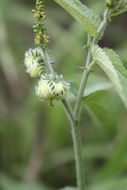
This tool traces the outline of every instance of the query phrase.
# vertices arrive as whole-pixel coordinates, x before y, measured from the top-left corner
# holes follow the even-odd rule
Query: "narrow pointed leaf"
[[[100,23],[100,19],[98,15],[96,14],[91,10],[84,5],[78,0],[54,0],[60,5],[71,15],[86,28],[86,31],[90,34],[88,35],[95,36],[97,35],[97,29]]]

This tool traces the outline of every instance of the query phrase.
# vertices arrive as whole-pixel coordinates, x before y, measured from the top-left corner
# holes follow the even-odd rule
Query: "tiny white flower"
[[[26,68],[26,72],[30,74],[31,77],[38,77],[44,69],[44,54],[42,50],[40,49],[42,48],[36,48],[34,49],[30,49],[25,53],[25,57],[24,62]]]

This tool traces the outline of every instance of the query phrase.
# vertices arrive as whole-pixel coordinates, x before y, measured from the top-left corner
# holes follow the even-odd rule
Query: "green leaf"
[[[44,186],[46,185],[41,184],[41,185],[36,183],[34,184],[29,184],[21,181],[19,182],[15,181],[8,177],[0,173],[0,189],[5,190],[52,190],[46,187]]]
[[[108,128],[108,132],[112,133],[112,127],[115,127],[117,121],[116,121],[118,117],[117,118],[117,114],[118,114],[116,110],[118,110],[119,104],[115,103],[115,106],[113,106],[116,99],[116,98],[112,89],[109,88],[111,87],[105,87],[107,88],[103,89],[104,87],[103,86],[102,90],[97,90],[92,93],[88,95],[83,98],[84,103],[87,108],[89,112],[93,117],[97,123],[99,125],[105,127],[106,131]]]
[[[76,97],[78,93],[78,85],[76,83],[72,82],[70,83],[71,89],[71,91]]]
[[[122,125],[122,130],[118,135],[119,140],[117,141],[116,142],[112,150],[108,159],[104,165],[101,169],[98,174],[97,179],[99,181],[110,179],[114,178],[113,177],[113,176],[117,176],[122,174],[126,172],[127,164],[127,155],[126,151],[127,147],[127,132],[126,121],[124,125]],[[121,128],[121,124],[120,122],[120,126]]]
[[[90,190],[126,190],[127,188],[127,178],[125,177],[121,178],[113,178],[112,180],[112,178],[109,180],[101,182],[100,183],[91,185],[92,186],[87,189]]]
[[[71,187],[67,187],[60,189],[61,190],[77,190],[77,188]]]
[[[97,34],[97,29],[100,23],[100,19],[98,15],[93,12],[93,11],[89,9],[78,0],[54,0],[60,5],[71,15],[79,22],[85,27],[90,36],[96,36]]]
[[[122,63],[119,57],[113,50],[106,48],[103,49],[96,45],[92,47],[92,52],[93,60],[99,65],[109,78],[113,84],[117,92],[121,98],[126,108],[127,108],[127,72]]]
[[[84,97],[92,94],[97,92],[101,91],[105,90],[104,91],[112,88],[112,84],[110,82],[106,81],[100,81],[97,83],[93,83],[92,85],[88,84],[85,91],[84,96]],[[100,78],[101,80],[105,80],[101,77]]]

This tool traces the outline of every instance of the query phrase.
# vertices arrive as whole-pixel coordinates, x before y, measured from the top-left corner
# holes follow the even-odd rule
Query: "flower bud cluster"
[[[58,75],[56,74],[54,75],[42,75],[41,79],[40,79],[36,88],[36,93],[39,97],[43,99],[48,99],[46,100],[50,99],[55,100],[53,99],[59,100],[64,99],[66,97],[68,89],[69,89],[69,84],[63,80],[63,79],[62,75]]]
[[[51,74],[46,74],[46,69],[45,64],[48,59],[49,63],[50,64],[52,63],[52,59],[50,58],[46,59],[45,54],[42,50],[42,49],[38,47],[34,49],[30,49],[25,53],[25,57],[24,62],[26,68],[26,72],[32,77],[38,77],[39,79],[39,80],[35,89],[36,89],[36,92],[37,96],[43,100],[49,100],[50,102],[55,99],[57,100],[61,100],[65,98],[67,94],[69,88],[69,84],[66,82],[64,80],[62,76],[63,75]],[[49,56],[48,53],[47,55]]]

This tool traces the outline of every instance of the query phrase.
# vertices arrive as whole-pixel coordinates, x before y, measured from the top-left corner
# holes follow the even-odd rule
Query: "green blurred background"
[[[0,0],[0,190],[38,190],[42,189],[47,190],[54,190],[67,186],[76,186],[74,159],[70,127],[60,102],[55,102],[52,109],[47,104],[42,102],[35,96],[34,89],[36,81],[29,78],[25,71],[23,63],[25,51],[29,48],[34,46],[34,37],[32,29],[33,21],[33,16],[31,10],[34,8],[35,0]],[[110,96],[111,100],[111,106],[114,110],[109,122],[107,122],[108,118],[97,115],[101,122],[97,122],[95,118],[88,109],[84,109],[81,118],[81,130],[83,145],[83,152],[85,167],[86,182],[89,190],[127,190],[127,114],[122,103],[114,91],[112,91]],[[82,48],[86,42],[87,35],[83,27],[78,24],[60,7],[53,0],[46,0],[46,5],[47,21],[46,25],[50,40],[49,48],[56,61],[55,68],[58,73],[62,73],[67,81],[78,83],[82,73],[82,69],[87,51]],[[104,39],[100,43],[101,46],[107,46],[114,49],[119,53],[126,68],[127,68],[127,15],[126,13],[113,20],[113,21],[106,30]],[[102,80],[106,80],[103,73],[96,67],[87,86],[88,90],[93,84],[93,86]],[[100,0],[84,0],[83,2],[100,14],[102,14],[104,1]],[[75,96],[70,92],[68,98],[73,105]],[[104,98],[105,104],[107,104],[107,99]]]

